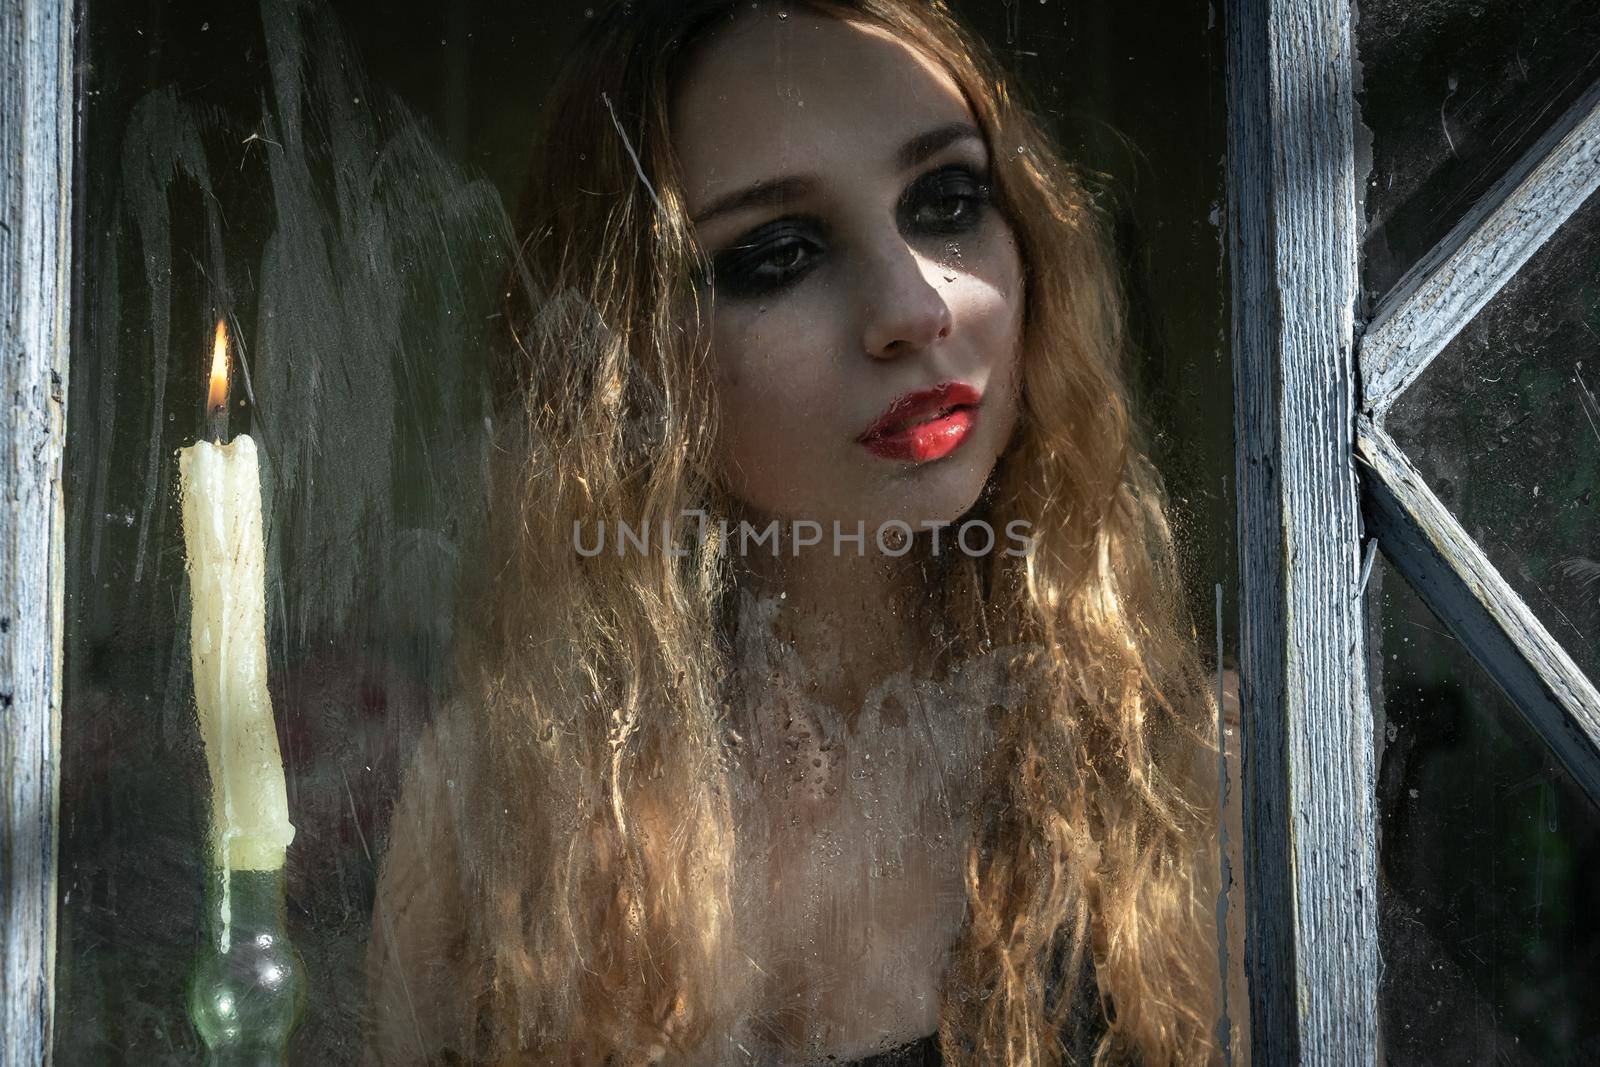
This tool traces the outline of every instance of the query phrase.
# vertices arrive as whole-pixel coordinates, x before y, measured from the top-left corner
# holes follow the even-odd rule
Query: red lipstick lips
[[[918,463],[933,461],[948,455],[963,443],[975,425],[981,393],[965,382],[946,382],[930,388],[913,391],[895,399],[869,428],[857,440],[876,455],[889,459]]]

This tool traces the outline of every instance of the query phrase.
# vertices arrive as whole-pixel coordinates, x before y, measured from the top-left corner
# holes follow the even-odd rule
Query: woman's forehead
[[[684,169],[691,212],[721,191],[771,179],[798,170],[827,172],[838,166],[889,165],[898,146],[926,130],[955,122],[975,122],[959,86],[939,63],[877,26],[806,13],[752,12],[707,44],[691,65],[673,103],[674,146]]]

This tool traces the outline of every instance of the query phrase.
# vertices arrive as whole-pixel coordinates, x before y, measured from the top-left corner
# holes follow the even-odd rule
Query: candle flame
[[[213,411],[227,406],[229,393],[229,372],[227,355],[228,337],[224,320],[219,319],[216,327],[206,411]]]

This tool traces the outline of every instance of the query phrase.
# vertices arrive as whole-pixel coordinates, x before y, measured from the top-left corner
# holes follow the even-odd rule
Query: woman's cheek
[[[721,437],[720,450],[728,488],[738,497],[763,510],[771,506],[783,472],[775,469],[781,456],[792,453],[784,446],[796,399],[790,383],[785,380],[783,353],[772,348],[773,329],[766,314],[759,312],[728,317],[715,332],[713,354],[718,375]]]
[[[793,292],[784,299],[727,314],[714,326],[712,358],[717,369],[721,423],[720,451],[727,489],[759,511],[805,517],[828,510],[835,503],[829,496],[843,485],[833,441],[845,432],[838,359],[830,346],[839,342],[826,327],[835,318]]]

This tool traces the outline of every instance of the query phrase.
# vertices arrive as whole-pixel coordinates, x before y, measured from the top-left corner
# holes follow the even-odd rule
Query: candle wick
[[[206,418],[207,436],[214,444],[220,445],[226,443],[228,438],[229,420],[229,413],[225,403],[209,410]]]

